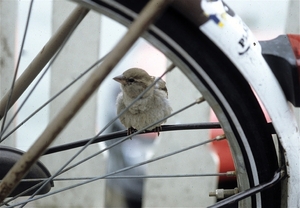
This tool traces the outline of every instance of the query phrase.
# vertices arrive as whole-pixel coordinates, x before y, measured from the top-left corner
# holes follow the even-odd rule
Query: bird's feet
[[[132,127],[129,127],[127,130],[127,136],[128,136],[136,132],[137,130]],[[130,139],[132,139],[131,137]]]
[[[153,130],[158,133],[157,134],[159,137],[160,133],[161,129],[162,131],[162,127],[160,126],[156,127],[153,129]]]

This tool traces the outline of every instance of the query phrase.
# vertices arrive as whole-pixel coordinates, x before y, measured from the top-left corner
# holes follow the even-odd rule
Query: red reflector
[[[295,35],[289,34],[288,37],[290,42],[296,58],[298,69],[300,72],[300,35]]]

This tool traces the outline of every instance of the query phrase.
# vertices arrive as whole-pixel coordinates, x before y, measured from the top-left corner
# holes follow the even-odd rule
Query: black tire
[[[155,42],[158,49],[168,50],[166,54],[176,65],[184,66],[186,74],[200,90],[199,83],[203,84],[211,94],[212,98],[206,99],[210,102],[217,102],[222,109],[227,118],[236,141],[229,141],[231,144],[237,142],[242,153],[247,170],[250,187],[254,186],[258,177],[259,183],[267,182],[273,177],[274,173],[278,168],[277,156],[269,127],[261,108],[254,94],[249,85],[237,69],[220,49],[213,44],[197,27],[173,8],[168,8],[155,24],[159,32],[155,30],[150,30],[146,36],[151,36],[150,41],[153,37],[160,43]],[[94,2],[105,8],[109,12],[115,12],[119,15],[126,21],[132,21],[131,14],[138,13],[145,5],[147,1],[117,0],[118,3],[107,3],[95,0]],[[280,185],[261,193],[261,205],[256,196],[252,196],[252,207],[280,207]],[[122,7],[116,7],[115,4],[122,5],[128,9],[127,11]],[[172,60],[172,56],[177,56],[180,61]],[[242,131],[235,126],[241,126]],[[222,126],[226,125],[220,120]],[[248,144],[250,149],[245,148]],[[209,76],[204,78],[203,74]],[[184,53],[188,53],[188,57]]]

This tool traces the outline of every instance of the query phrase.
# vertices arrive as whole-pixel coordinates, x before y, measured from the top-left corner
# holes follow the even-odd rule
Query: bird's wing
[[[123,94],[124,93],[120,92],[117,97],[116,102],[117,110],[117,114],[118,114],[123,110],[124,110],[126,106],[125,105],[123,101]]]
[[[160,79],[156,84],[156,88],[165,92],[168,98],[168,91],[166,86],[166,82],[164,80]]]

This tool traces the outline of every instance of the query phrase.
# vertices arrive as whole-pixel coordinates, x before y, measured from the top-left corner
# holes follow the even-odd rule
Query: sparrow
[[[123,114],[119,118],[121,122],[128,130],[128,135],[129,135],[136,130],[140,130],[170,115],[172,110],[168,98],[168,93],[165,81],[160,79],[156,84],[152,87]],[[113,78],[115,81],[119,82],[121,87],[121,91],[118,95],[116,100],[117,114],[121,112],[128,106],[149,86],[154,82],[156,78],[154,76],[150,76],[145,70],[138,68],[130,68],[121,75]],[[159,131],[162,124],[166,122],[166,119],[150,127],[146,130],[151,130],[155,129],[159,136]]]

